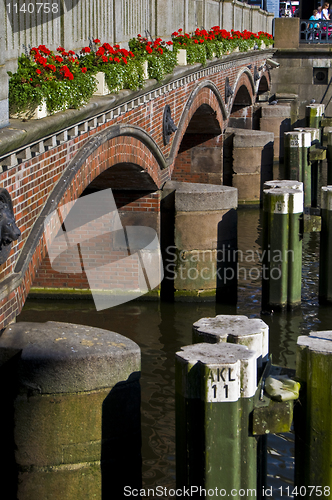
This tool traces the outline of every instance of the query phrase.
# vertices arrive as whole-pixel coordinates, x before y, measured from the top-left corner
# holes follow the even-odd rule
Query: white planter
[[[19,114],[15,113],[15,114],[10,115],[10,118],[26,119],[40,119],[44,118],[49,115],[48,114],[47,109],[46,102],[44,99],[41,104],[34,111],[32,115],[31,114],[27,112]]]
[[[149,79],[148,68],[148,61],[143,61],[142,65],[143,67],[143,76],[144,80],[148,80]]]
[[[233,50],[233,52],[240,52],[240,51],[239,47],[235,47]]]
[[[105,73],[103,72],[98,72],[95,76],[95,77],[97,84],[97,88],[94,93],[93,95],[101,96],[106,95],[108,95],[110,92],[105,79]]]
[[[177,54],[177,64],[180,65],[187,65],[187,55],[186,57],[187,52],[186,49],[179,49],[178,53]]]
[[[262,41],[261,44],[260,50],[263,50],[267,48],[264,41]]]

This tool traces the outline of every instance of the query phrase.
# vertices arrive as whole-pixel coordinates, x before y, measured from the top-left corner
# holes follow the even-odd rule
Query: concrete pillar
[[[0,476],[3,489],[11,492],[19,500],[31,500],[51,498],[55,500],[85,500],[105,498],[122,498],[124,485],[139,488],[141,484],[140,378],[140,349],[134,342],[116,333],[92,327],[58,322],[36,323],[21,322],[7,327],[0,340],[1,394],[4,402],[0,416],[1,426]]]
[[[255,392],[257,388],[256,371],[256,353],[245,346],[226,343],[212,344],[198,344],[184,347],[176,355],[176,475],[177,487],[197,487],[199,491],[195,491],[191,498],[214,498],[215,489],[227,491],[251,488],[256,489],[257,483],[257,450],[256,438],[248,432],[249,416],[253,409]],[[200,495],[199,487],[207,489],[207,495]]]
[[[319,276],[319,299],[321,303],[332,303],[332,262],[331,258],[332,252],[332,186],[323,186],[321,189],[321,221],[320,244]]]
[[[265,181],[273,178],[273,145],[274,137],[272,133],[253,130],[228,128],[226,132],[227,136],[233,135],[232,148],[233,146],[232,161],[232,186],[238,189],[239,204],[244,203],[259,203],[262,195],[262,186]]]
[[[264,190],[263,209],[263,254],[262,307],[268,309],[298,306],[301,302],[301,279],[302,257],[302,237],[300,233],[300,222],[303,215],[303,193],[298,189],[288,189],[274,188],[269,190]]]
[[[263,105],[262,107],[260,123],[260,131],[274,132],[274,161],[282,161],[284,157],[284,145],[283,139],[284,133],[291,130],[291,105],[280,105]]]
[[[295,485],[299,488],[307,487],[307,495],[304,497],[309,499],[309,491],[316,497],[331,498],[332,476],[331,462],[332,458],[331,413],[332,398],[331,389],[332,357],[332,331],[319,331],[311,332],[309,336],[300,336],[297,340],[296,367],[296,375],[301,384],[302,390],[300,394],[300,404],[296,405],[296,412],[294,416],[295,430]]]
[[[161,225],[164,268],[165,276],[162,285],[162,294],[166,293],[177,300],[187,299],[191,300],[208,298],[231,302],[236,301],[236,284],[237,214],[237,190],[231,187],[202,184],[183,183],[170,181],[166,183],[163,192]]]

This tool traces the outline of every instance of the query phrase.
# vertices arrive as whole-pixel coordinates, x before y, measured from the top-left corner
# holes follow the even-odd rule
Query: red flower
[[[97,56],[104,55],[105,51],[106,50],[102,47],[99,47],[99,48],[96,53]]]
[[[91,51],[92,50],[88,47],[85,47],[81,49],[81,53],[90,53]]]
[[[61,56],[57,56],[56,55],[55,60],[60,63],[63,62],[63,58]]]
[[[59,52],[63,52],[65,49],[63,47],[59,46],[56,50]]]
[[[41,74],[41,70],[39,69],[37,69],[36,72],[37,74]]]
[[[122,57],[123,62],[126,64],[127,64],[127,59],[124,57]]]
[[[71,50],[67,53],[70,55],[75,55],[75,52]]]
[[[121,60],[117,57],[115,57],[114,59],[114,63],[115,62],[119,63],[120,61]]]
[[[96,44],[101,43],[99,39],[95,39],[92,41]]]
[[[87,68],[86,67],[82,67],[81,69],[82,73],[86,73],[87,72]]]
[[[106,56],[102,56],[102,61],[104,62],[108,62],[108,58]]]

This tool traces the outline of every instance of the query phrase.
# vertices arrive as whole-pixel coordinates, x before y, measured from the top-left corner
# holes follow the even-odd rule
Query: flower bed
[[[181,29],[172,34],[172,41],[163,41],[160,37],[153,41],[139,35],[129,41],[129,51],[117,45],[112,46],[108,43],[101,44],[99,38],[91,41],[89,47],[83,47],[79,53],[59,47],[55,53],[43,45],[33,48],[18,59],[18,69],[15,74],[9,73],[9,101],[10,115],[28,118],[33,116],[35,109],[45,102],[48,114],[71,108],[78,108],[87,103],[97,88],[96,77],[97,73],[103,73],[109,92],[116,92],[124,88],[135,90],[142,88],[147,77],[160,81],[167,74],[172,72],[177,63],[177,55],[181,49],[186,49],[186,64],[198,63],[205,64],[207,59],[218,58],[238,48],[241,52],[260,47],[264,43],[266,47],[273,43],[272,35],[262,32],[256,34],[246,31],[227,31],[216,26],[207,31],[198,29],[192,34],[182,33]]]

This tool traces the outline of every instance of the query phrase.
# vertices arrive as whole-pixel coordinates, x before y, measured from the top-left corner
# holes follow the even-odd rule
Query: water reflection
[[[212,302],[200,303],[160,303],[153,301],[136,301],[99,312],[95,310],[92,301],[44,301],[28,300],[17,321],[62,321],[89,325],[115,331],[132,339],[142,348],[142,389],[143,483],[145,488],[154,488],[158,485],[171,488],[175,488],[175,430],[174,407],[174,353],[185,345],[191,344],[191,325],[200,318],[214,316],[218,314],[244,314],[250,317],[260,317],[261,284],[255,273],[249,274],[249,270],[253,267],[260,269],[261,235],[260,211],[256,209],[240,209],[238,214],[239,234],[238,247],[247,257],[249,249],[253,251],[254,260],[242,258],[241,265],[244,269],[239,281],[238,303],[235,307],[218,305]],[[307,334],[312,330],[332,329],[332,318],[331,307],[318,305],[318,283],[319,233],[311,233],[304,236],[302,307],[293,312],[275,313],[271,316],[261,316],[270,327],[270,347],[274,363],[295,368],[295,348],[297,336]],[[274,487],[274,498],[280,498],[280,486],[289,486],[293,481],[294,455],[292,434],[281,436],[269,436],[268,486]]]

